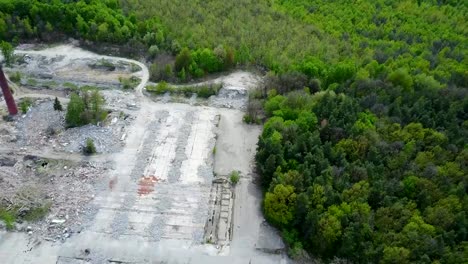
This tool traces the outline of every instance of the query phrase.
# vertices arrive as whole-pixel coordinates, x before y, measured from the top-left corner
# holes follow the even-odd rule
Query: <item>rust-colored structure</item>
[[[8,109],[10,115],[16,115],[18,112],[18,110],[12,94],[10,90],[5,76],[3,70],[1,63],[0,65],[0,84],[5,101],[7,105]]]

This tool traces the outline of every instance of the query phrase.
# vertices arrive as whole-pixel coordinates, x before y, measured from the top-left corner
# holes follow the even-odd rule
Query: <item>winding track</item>
[[[149,71],[145,64],[138,61],[126,58],[120,57],[108,56],[102,55],[98,55],[69,45],[65,45],[54,48],[43,50],[16,50],[14,54],[29,54],[40,55],[50,57],[61,56],[65,56],[65,58],[76,59],[90,58],[97,59],[104,59],[116,61],[122,61],[134,64],[141,68],[141,81],[139,85],[135,89],[137,96],[144,99],[143,90],[147,83],[149,79]]]

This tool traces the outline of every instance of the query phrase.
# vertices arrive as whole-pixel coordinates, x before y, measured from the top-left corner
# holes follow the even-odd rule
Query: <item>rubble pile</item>
[[[119,111],[113,112],[108,118],[105,124],[94,125],[90,124],[85,126],[65,129],[65,111],[53,111],[53,99],[43,99],[36,102],[25,115],[19,117],[16,123],[16,133],[15,128],[6,126],[0,126],[0,140],[7,142],[13,142],[17,141],[18,148],[25,149],[42,149],[47,146],[57,151],[64,151],[70,153],[80,153],[87,139],[91,138],[94,142],[98,153],[112,153],[119,150],[122,144],[121,139],[124,133],[124,128],[133,118],[127,114]],[[119,99],[123,102],[123,98]]]
[[[115,127],[104,127],[93,125],[88,125],[80,127],[71,128],[60,134],[57,140],[57,145],[55,145],[56,149],[72,153],[81,152],[88,138],[92,139],[98,153],[112,153],[118,151],[122,147],[120,139],[123,133],[123,129],[119,129]]]
[[[37,102],[29,110],[26,114],[19,118],[16,124],[17,129],[18,143],[20,147],[39,147],[49,145],[51,137],[59,133],[65,129],[65,111],[54,111],[53,106],[53,99],[43,99]]]
[[[76,163],[63,160],[50,160],[35,156],[25,156],[22,160],[8,159],[0,156],[0,189],[4,190],[0,194],[0,202],[4,207],[17,208],[17,221],[14,228],[19,231],[24,231],[32,235],[52,240],[63,240],[69,237],[75,232],[79,231],[87,212],[87,205],[94,198],[96,182],[102,179],[106,169],[100,165],[87,162]],[[22,222],[22,218],[36,208],[46,208],[46,217],[33,221]]]

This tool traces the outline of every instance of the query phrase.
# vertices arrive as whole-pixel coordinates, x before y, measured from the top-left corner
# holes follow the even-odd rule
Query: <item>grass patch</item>
[[[213,95],[217,95],[223,84],[214,84],[195,86],[189,86],[175,87],[170,85],[163,81],[154,86],[146,86],[147,91],[160,95],[164,94],[168,92],[172,94],[181,95],[188,97],[192,96],[193,94],[197,94],[198,97],[204,98],[208,98]]]
[[[12,82],[16,83],[20,83],[21,79],[21,73],[17,71],[16,72],[11,74],[11,76],[9,76],[9,78]]]
[[[232,171],[230,174],[229,178],[231,183],[231,184],[235,185],[239,182],[240,178],[240,172],[238,171]]]
[[[19,104],[21,112],[24,114],[26,114],[29,109],[30,108],[32,104],[32,100],[28,98],[24,98]]]
[[[63,87],[67,88],[73,91],[77,91],[79,90],[79,86],[78,86],[74,84],[69,82],[65,82],[64,84],[63,82]]]
[[[132,89],[132,90],[136,88],[141,81],[141,79],[137,77],[133,76],[129,78],[124,78],[120,77],[119,80],[120,83],[123,89],[128,90]]]
[[[51,204],[50,202],[40,207],[35,208],[30,210],[23,218],[24,220],[32,222],[35,221],[37,221],[44,218],[47,214],[51,206]]]
[[[254,117],[250,114],[246,113],[243,117],[243,121],[248,124],[261,124],[261,119],[257,117]]]
[[[38,82],[37,80],[31,78],[27,80],[27,85],[32,86],[37,86]]]
[[[1,220],[5,223],[7,230],[11,230],[14,228],[14,224],[16,220],[16,216],[15,213],[5,210],[7,209],[0,208],[0,220]]]
[[[104,59],[101,59],[96,62],[97,63],[89,64],[89,66],[90,68],[95,69],[100,69],[108,71],[113,71],[117,68],[116,67],[113,63],[108,60]]]
[[[43,87],[48,88],[46,89],[51,89],[55,88],[58,84],[57,82],[53,81],[48,81],[43,83]]]
[[[142,70],[141,67],[135,64],[131,63],[131,72],[134,73]]]

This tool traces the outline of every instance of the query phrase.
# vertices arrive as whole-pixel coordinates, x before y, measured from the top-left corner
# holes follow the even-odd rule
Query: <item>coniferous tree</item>
[[[54,102],[53,106],[55,111],[63,111],[63,108],[60,102],[56,96]]]

